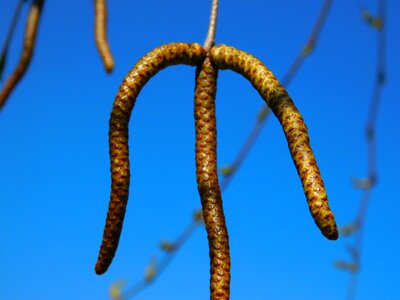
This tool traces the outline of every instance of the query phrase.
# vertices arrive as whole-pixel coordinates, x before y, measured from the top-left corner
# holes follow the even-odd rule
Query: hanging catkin
[[[206,54],[204,49],[198,44],[172,43],[157,48],[145,55],[133,68],[124,79],[115,98],[115,99],[109,123],[109,139],[110,151],[111,173],[112,180],[110,200],[109,205],[103,238],[95,268],[96,274],[102,274],[107,270],[115,254],[118,244],[122,228],[128,197],[130,178],[129,153],[128,146],[128,122],[137,97],[141,89],[149,80],[153,76],[162,69],[168,66],[177,64],[200,65],[205,58]]]
[[[207,57],[200,68],[198,67],[196,79],[195,102],[195,107],[196,151],[196,177],[203,210],[203,216],[207,232],[209,244],[209,252],[211,268],[210,289],[211,294],[210,299],[215,300],[225,300],[229,299],[230,286],[230,263],[229,242],[228,233],[223,210],[222,199],[218,181],[216,147],[216,138],[217,134],[216,129],[215,100],[216,90],[217,70],[210,62]]]
[[[210,61],[220,69],[230,69],[239,73],[249,80],[269,106],[281,124],[286,137],[291,155],[302,183],[312,217],[324,236],[329,239],[333,240],[338,238],[338,231],[333,214],[328,205],[328,201],[326,191],[312,150],[310,144],[307,128],[302,117],[287,93],[269,69],[261,62],[253,56],[247,53],[225,45],[219,45],[212,48],[210,52]]]

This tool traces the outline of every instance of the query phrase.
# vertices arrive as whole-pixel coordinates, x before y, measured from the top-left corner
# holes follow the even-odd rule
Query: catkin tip
[[[106,270],[103,266],[99,266],[98,264],[96,264],[95,269],[95,273],[98,275],[103,275],[105,273],[107,269]]]
[[[336,240],[340,237],[339,236],[338,230],[336,224],[334,224],[334,228],[329,228],[329,230],[323,230],[322,233],[327,239],[332,240]]]
[[[112,73],[112,72],[114,68],[114,61],[107,63],[105,63],[105,69],[108,74]]]
[[[339,237],[338,231],[337,230],[329,236],[326,237],[330,240],[337,240]]]

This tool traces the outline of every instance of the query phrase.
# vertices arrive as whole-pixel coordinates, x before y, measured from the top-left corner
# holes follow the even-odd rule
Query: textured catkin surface
[[[128,141],[128,122],[137,97],[142,88],[152,76],[165,67],[176,64],[200,65],[205,58],[206,54],[204,49],[199,44],[172,43],[157,48],[150,52],[141,59],[128,74],[124,79],[115,98],[109,124],[109,138],[110,152],[111,172],[112,182],[109,206],[102,242],[97,262],[95,268],[96,274],[102,274],[107,270],[115,254],[118,244],[122,228],[128,197],[130,177]]]
[[[100,55],[103,61],[104,66],[107,72],[109,73],[113,70],[114,66],[114,61],[109,45],[107,38],[107,13],[106,0],[95,0],[95,38],[97,47]]]
[[[229,239],[223,211],[221,194],[218,182],[216,158],[216,127],[215,104],[217,70],[210,62],[208,57],[200,68],[198,67],[196,79],[195,104],[196,154],[196,175],[203,211],[204,220],[208,236],[210,261],[211,266],[210,291],[210,299],[217,300],[229,299],[230,269]]]
[[[19,62],[17,66],[11,75],[6,82],[0,94],[0,108],[1,110],[12,91],[25,73],[28,67],[32,57],[35,44],[38,27],[43,6],[44,0],[33,0],[27,19],[25,31],[24,43],[22,53]]]
[[[329,239],[333,240],[338,238],[338,232],[334,217],[328,205],[328,201],[323,181],[311,148],[307,129],[303,119],[288,94],[268,68],[256,58],[247,53],[225,45],[219,45],[212,48],[210,52],[210,58],[211,62],[221,69],[231,69],[241,74],[248,79],[257,90],[277,117],[283,128],[287,140],[291,155],[302,183],[311,214],[322,233]]]

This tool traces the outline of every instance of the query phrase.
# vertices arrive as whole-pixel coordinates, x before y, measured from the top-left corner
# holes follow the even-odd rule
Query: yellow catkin
[[[210,299],[215,300],[220,300],[229,299],[230,289],[230,264],[229,241],[227,229],[223,210],[221,194],[218,182],[216,148],[216,126],[215,103],[217,70],[210,62],[208,57],[197,71],[196,82],[194,116],[195,114],[196,142],[196,174],[199,192],[201,199],[204,220],[207,232],[209,244],[210,266],[211,277],[210,280]]]
[[[96,43],[98,50],[103,62],[105,70],[109,73],[113,70],[114,66],[114,61],[109,45],[107,38],[107,13],[106,0],[95,0],[95,37]]]
[[[128,125],[131,113],[138,95],[143,86],[149,81],[149,79],[162,69],[168,66],[177,64],[200,65],[205,58],[206,52],[199,44],[172,43],[156,48],[143,57],[133,68],[124,79],[115,98],[109,123],[109,135],[111,174],[112,183],[110,199],[106,222],[104,231],[103,238],[95,268],[96,274],[103,274],[108,268],[115,254],[118,244],[122,228],[128,198],[130,175],[128,141]]]
[[[302,183],[305,194],[311,214],[315,222],[325,237],[329,239],[334,240],[338,238],[338,231],[333,214],[328,205],[328,200],[325,188],[315,159],[310,144],[307,128],[302,117],[287,93],[269,69],[261,62],[250,54],[225,45],[219,45],[212,48],[209,55],[211,62],[221,69],[230,69],[235,71],[242,75],[249,80],[269,106],[281,124],[287,140],[291,155]]]
[[[28,67],[32,57],[35,44],[38,27],[43,6],[44,0],[36,0],[32,2],[32,3],[27,19],[24,42],[22,53],[18,64],[14,71],[8,79],[5,84],[0,94],[0,111],[4,105],[11,93],[25,73]]]

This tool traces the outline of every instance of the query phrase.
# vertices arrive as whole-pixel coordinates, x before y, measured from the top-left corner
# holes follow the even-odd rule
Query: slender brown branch
[[[334,240],[338,238],[338,233],[333,214],[328,205],[328,201],[324,185],[315,159],[310,144],[307,129],[303,119],[288,94],[268,68],[252,55],[225,45],[219,45],[212,48],[209,56],[212,63],[216,65],[219,69],[230,69],[239,73],[249,80],[277,117],[283,128],[288,144],[291,155],[302,183],[312,217],[324,236],[329,239]]]
[[[221,193],[218,182],[216,150],[216,127],[215,104],[217,69],[213,66],[207,57],[202,66],[198,68],[196,79],[195,102],[196,152],[196,172],[197,182],[203,210],[203,215],[208,237],[211,269],[210,290],[211,294],[210,299],[215,300],[225,300],[229,299],[230,289],[230,263],[229,242],[228,233],[223,210]]]
[[[2,78],[2,74],[6,63],[7,55],[8,50],[11,43],[12,38],[14,34],[15,29],[24,3],[25,2],[24,0],[20,0],[18,3],[16,8],[9,28],[7,34],[5,41],[3,45],[2,51],[0,55],[0,81]]]
[[[356,265],[358,271],[361,269],[361,262],[365,220],[368,208],[371,201],[373,188],[374,188],[378,177],[377,172],[376,159],[377,155],[376,150],[376,126],[380,103],[382,90],[385,82],[386,72],[386,68],[385,64],[386,58],[386,0],[379,0],[379,7],[378,18],[371,17],[366,21],[374,28],[378,30],[377,53],[377,64],[374,85],[372,91],[370,106],[366,124],[365,135],[367,143],[368,163],[368,178],[367,176],[368,185],[363,189],[359,208],[355,219],[353,225],[356,230],[354,232],[354,245],[352,246],[353,252],[357,254],[352,256],[352,264]],[[360,272],[352,272],[348,287],[347,296],[348,300],[356,299],[356,292]]]
[[[96,43],[98,50],[103,62],[105,70],[108,73],[112,72],[114,65],[114,61],[109,45],[107,38],[107,11],[106,0],[95,0],[95,37]]]
[[[242,147],[234,159],[233,163],[224,170],[223,178],[221,181],[221,190],[224,191],[227,189],[233,177],[232,175],[239,169],[250,151],[261,131],[270,112],[269,106],[264,106],[260,111],[259,116],[256,120],[256,123],[251,131]]]
[[[43,6],[44,0],[33,0],[28,16],[27,21],[25,32],[24,44],[21,56],[18,64],[16,68],[6,82],[0,94],[0,111],[4,105],[11,93],[25,73],[28,67],[30,62],[33,55],[38,27]]]
[[[198,213],[196,212],[194,217],[191,222],[180,235],[175,242],[171,243],[171,247],[167,253],[161,261],[155,263],[153,273],[155,275],[150,278],[144,278],[128,289],[124,291],[120,290],[117,296],[113,298],[116,300],[125,300],[135,296],[154,282],[157,277],[162,274],[162,273],[166,268],[177,253],[176,250],[180,248],[199,226],[198,225],[203,223],[202,220],[197,217]]]
[[[212,4],[211,9],[210,18],[207,36],[203,44],[203,47],[207,52],[214,46],[215,42],[216,29],[217,21],[218,10],[219,4],[219,0],[212,0]]]
[[[128,197],[130,177],[129,155],[128,144],[128,125],[131,113],[138,95],[143,86],[156,74],[165,67],[176,64],[199,65],[205,58],[206,52],[199,44],[171,43],[157,48],[150,52],[141,59],[128,74],[124,79],[116,96],[110,118],[109,133],[110,155],[112,181],[109,207],[102,241],[97,262],[95,268],[96,274],[103,274],[108,268],[111,263],[117,249],[124,219]]]

